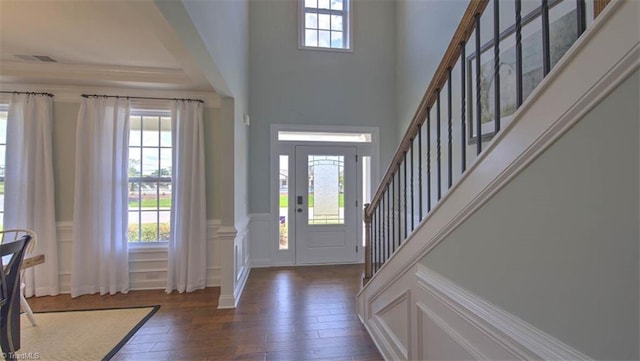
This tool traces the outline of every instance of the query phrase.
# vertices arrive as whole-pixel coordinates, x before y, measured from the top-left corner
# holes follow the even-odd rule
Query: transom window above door
[[[350,4],[351,0],[299,0],[299,6],[300,10],[299,14],[299,48],[334,50],[343,51],[351,49],[351,37]]]

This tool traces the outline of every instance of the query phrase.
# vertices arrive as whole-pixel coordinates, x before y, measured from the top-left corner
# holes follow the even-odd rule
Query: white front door
[[[357,220],[356,193],[357,189],[356,172],[356,147],[344,146],[295,146],[295,196],[293,204],[295,211],[295,220],[296,264],[344,263],[357,262]]]

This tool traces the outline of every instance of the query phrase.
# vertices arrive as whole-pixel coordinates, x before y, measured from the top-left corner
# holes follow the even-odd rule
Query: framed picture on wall
[[[517,86],[515,25],[512,25],[499,35],[500,47],[499,64],[496,72],[494,57],[494,39],[481,46],[480,51],[480,134],[483,141],[491,139],[495,134],[495,94],[496,78],[495,74],[499,74],[500,100],[500,122],[503,127],[510,122],[517,108],[516,88]],[[543,68],[543,54],[541,8],[539,7],[522,17],[522,81],[523,101],[529,96],[544,77]],[[549,1],[550,47],[551,68],[555,65],[577,39],[577,15],[574,1]],[[466,59],[467,69],[467,115],[468,143],[477,143],[478,131],[476,126],[477,114],[476,53],[472,52]]]

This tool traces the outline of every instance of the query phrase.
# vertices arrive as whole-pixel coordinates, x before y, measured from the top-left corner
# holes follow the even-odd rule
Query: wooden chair
[[[37,239],[35,232],[27,229],[8,229],[0,231],[0,244],[2,244],[16,241],[26,235],[31,236],[31,241],[26,249],[25,256],[31,254],[34,250],[36,245]],[[37,325],[34,315],[24,295],[24,290],[26,286],[24,282],[21,282],[20,287],[20,303],[22,310],[26,313],[29,320],[33,326]],[[24,276],[24,270],[20,270],[20,279],[22,280]]]
[[[19,301],[20,289],[20,271],[26,249],[31,241],[31,236],[27,234],[15,241],[6,243],[0,245],[0,304],[3,304],[0,308],[0,345],[4,355],[11,355],[20,348],[20,305]],[[5,265],[6,258],[8,260]]]

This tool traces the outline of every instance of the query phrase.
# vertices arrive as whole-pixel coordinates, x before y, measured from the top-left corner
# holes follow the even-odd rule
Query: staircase
[[[639,218],[639,133],[640,1],[614,0],[603,9],[600,0],[588,7],[585,1],[542,1],[532,10],[529,3],[525,12],[521,1],[481,1],[472,0],[414,117],[365,214],[367,237],[364,285],[357,297],[358,314],[386,360],[506,359],[638,359]],[[516,8],[509,24],[499,24],[506,19],[500,8]],[[586,17],[591,8],[597,17],[591,24]],[[532,52],[541,56],[533,61]]]

